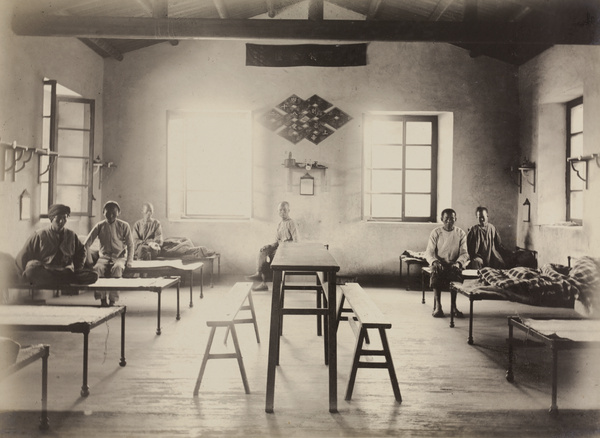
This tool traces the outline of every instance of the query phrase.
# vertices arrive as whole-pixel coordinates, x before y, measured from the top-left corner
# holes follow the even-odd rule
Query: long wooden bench
[[[252,287],[252,282],[238,282],[232,288],[223,298],[223,306],[206,321],[207,326],[211,328],[205,352],[193,394],[197,397],[204,372],[209,359],[227,359],[236,358],[239,366],[245,391],[248,395],[250,391],[243,362],[242,356],[235,328],[235,324],[253,323],[257,342],[260,343],[259,332],[251,293]],[[235,352],[233,353],[211,353],[211,349],[217,327],[226,327],[227,331],[225,337],[225,343],[229,333],[231,331]],[[238,313],[245,310],[250,311],[252,317],[248,318],[237,318]]]
[[[345,400],[351,399],[358,368],[384,368],[388,370],[394,395],[397,402],[401,403],[402,399],[393,363],[386,332],[392,325],[362,287],[357,283],[349,283],[341,286],[342,294],[338,315],[339,319],[343,312],[350,310],[344,307],[345,301],[349,304],[354,316],[348,316],[347,319],[357,334],[357,339],[352,366],[347,388]],[[365,349],[364,344],[369,343],[367,329],[377,329],[381,340],[381,350]],[[380,356],[384,357],[384,362],[360,361],[362,356]]]

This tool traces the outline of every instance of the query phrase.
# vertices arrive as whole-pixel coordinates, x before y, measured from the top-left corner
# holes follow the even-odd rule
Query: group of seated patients
[[[441,301],[441,291],[449,286],[450,281],[462,281],[461,271],[468,268],[479,269],[483,267],[504,268],[506,264],[502,253],[507,253],[502,244],[499,234],[494,226],[488,222],[488,208],[479,206],[476,210],[476,215],[478,223],[469,229],[468,233],[455,226],[457,215],[453,209],[446,209],[442,211],[441,218],[443,226],[437,227],[431,232],[425,253],[425,257],[431,268],[430,285],[434,292],[434,302],[433,317],[444,317]],[[462,313],[456,307],[456,296],[452,294],[451,307],[455,317],[463,317]]]
[[[51,205],[48,212],[50,226],[35,232],[27,241],[17,257],[16,262],[24,278],[34,285],[79,284],[92,284],[100,277],[121,278],[126,267],[130,267],[134,257],[143,260],[155,259],[160,252],[163,241],[161,223],[152,217],[154,209],[151,203],[144,203],[142,209],[143,218],[135,223],[132,231],[128,223],[117,218],[122,210],[116,201],[107,201],[103,207],[104,219],[95,225],[82,245],[76,233],[64,227],[71,212],[68,206],[60,204]],[[466,268],[479,269],[485,266],[502,268],[506,265],[502,255],[504,251],[500,237],[494,226],[488,222],[488,212],[486,207],[478,207],[475,214],[479,222],[466,233],[454,225],[458,217],[453,209],[444,209],[441,215],[442,225],[431,232],[424,256],[431,267],[430,285],[434,291],[434,317],[444,317],[441,302],[441,292],[453,280],[461,281],[461,271]],[[270,265],[281,242],[298,242],[298,232],[295,222],[289,217],[290,205],[286,200],[278,204],[278,213],[281,219],[277,227],[274,241],[261,247],[258,255],[256,272],[247,278],[260,282],[252,289],[260,291],[268,290],[266,283],[270,270]],[[95,298],[100,300],[102,306],[111,306],[119,299],[118,291],[95,291]],[[99,256],[92,269],[85,268],[87,251],[97,238],[100,245]],[[454,317],[462,317],[461,313],[453,301]]]
[[[142,209],[143,218],[135,223],[132,232],[128,223],[117,218],[122,210],[116,201],[107,201],[103,207],[104,220],[96,224],[82,243],[76,233],[64,227],[71,212],[70,207],[62,204],[55,204],[49,207],[48,214],[51,226],[37,231],[29,238],[16,258],[16,263],[24,278],[32,284],[54,286],[58,284],[92,284],[100,277],[121,278],[126,267],[130,267],[134,257],[144,260],[156,258],[163,240],[160,222],[152,218],[153,206],[149,203],[144,203]],[[118,291],[94,291],[95,298],[100,300],[102,307],[111,306],[119,299]],[[100,248],[97,260],[91,270],[85,267],[86,258],[90,247],[98,238]]]

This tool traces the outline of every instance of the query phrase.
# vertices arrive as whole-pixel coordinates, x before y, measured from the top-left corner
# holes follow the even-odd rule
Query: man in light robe
[[[137,221],[133,226],[134,254],[134,259],[145,260],[152,260],[157,258],[161,250],[161,246],[163,243],[162,230],[160,222],[152,217],[154,210],[153,206],[150,202],[145,202],[142,207],[142,212],[143,218]]]

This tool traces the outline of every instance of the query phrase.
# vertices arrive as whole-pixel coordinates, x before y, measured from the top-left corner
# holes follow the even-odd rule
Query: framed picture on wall
[[[300,178],[300,195],[314,195],[314,178],[308,173],[305,174],[305,175]]]

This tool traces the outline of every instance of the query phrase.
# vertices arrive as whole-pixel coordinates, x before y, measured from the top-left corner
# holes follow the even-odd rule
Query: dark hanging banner
[[[366,57],[367,43],[340,45],[319,45],[315,44],[295,45],[274,45],[252,44],[248,43],[246,46],[246,66],[277,67],[310,66],[329,67],[367,66]]]

